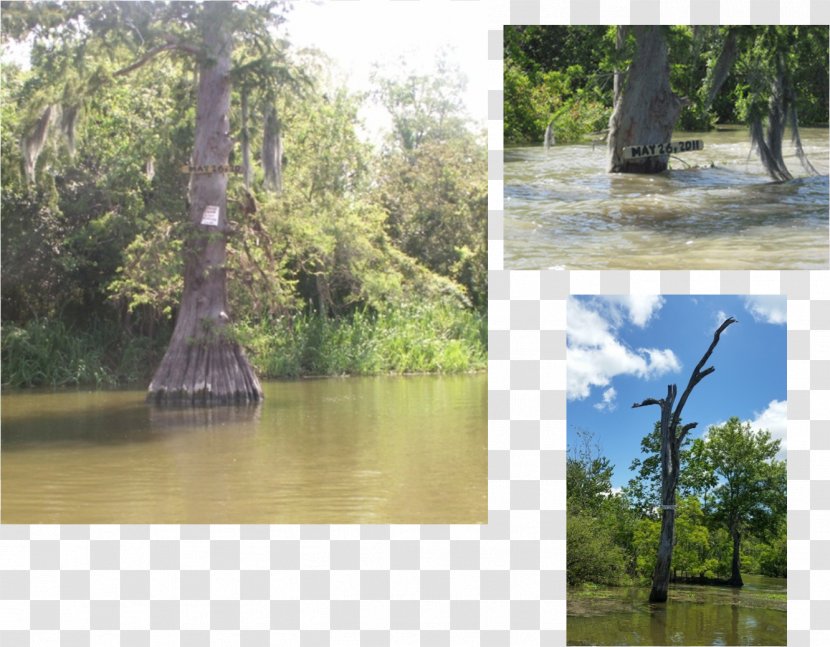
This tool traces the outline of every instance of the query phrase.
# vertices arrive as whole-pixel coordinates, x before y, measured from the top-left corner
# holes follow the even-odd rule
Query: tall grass
[[[333,319],[314,314],[307,314],[272,321],[244,322],[234,325],[234,334],[245,347],[259,375],[264,378],[293,377],[312,375],[362,375],[392,373],[458,373],[485,369],[487,356],[487,333],[486,316],[453,306],[422,304],[376,313],[359,311],[347,317]],[[104,387],[149,380],[163,353],[167,340],[164,336],[154,339],[125,334],[115,323],[103,323],[82,329],[73,328],[59,320],[38,319],[21,326],[9,323],[2,325],[2,387],[63,386],[90,385]]]
[[[295,377],[305,375],[362,375],[386,373],[453,373],[474,371],[486,368],[486,316],[464,309],[440,305],[420,305],[371,314],[359,311],[348,317],[332,319],[313,314],[269,322],[243,323],[235,327],[241,342],[248,348],[251,360],[262,377]]]
[[[98,323],[82,330],[71,327],[59,320],[37,319],[20,326],[5,322],[2,327],[2,387],[61,386],[92,385],[104,387],[145,379],[152,370],[163,349],[157,340],[126,335],[114,324]]]

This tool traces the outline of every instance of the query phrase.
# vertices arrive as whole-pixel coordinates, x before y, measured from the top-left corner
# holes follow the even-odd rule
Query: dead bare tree
[[[660,399],[649,398],[639,403],[632,404],[633,408],[657,404],[661,410],[660,428],[661,432],[661,502],[662,514],[660,539],[656,564],[652,578],[652,587],[649,598],[649,602],[665,602],[667,598],[673,548],[676,504],[676,491],[680,468],[679,457],[681,443],[689,431],[697,426],[696,422],[685,424],[678,430],[682,411],[694,387],[704,378],[714,372],[714,366],[704,368],[725,329],[737,321],[731,316],[719,326],[708,349],[694,369],[687,385],[675,408],[674,404],[677,394],[677,385],[669,384],[666,398]]]

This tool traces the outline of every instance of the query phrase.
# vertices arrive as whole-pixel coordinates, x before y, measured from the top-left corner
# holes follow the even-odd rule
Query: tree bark
[[[671,429],[671,413],[677,390],[676,385],[669,385],[667,396],[661,403],[661,530],[656,563],[652,578],[652,588],[649,598],[649,602],[665,602],[667,598],[671,567],[671,562],[674,543],[675,511],[679,460],[674,445],[674,434]]]
[[[274,106],[270,106],[266,114],[263,134],[262,155],[262,160],[264,172],[264,187],[277,193],[282,191],[282,158],[283,154],[280,123]]]
[[[252,181],[250,134],[248,123],[249,111],[249,104],[248,99],[249,93],[247,88],[243,88],[241,92],[241,118],[242,122],[241,133],[241,140],[242,162],[244,187],[250,188]]]
[[[167,351],[149,387],[148,401],[160,404],[223,404],[255,402],[263,398],[261,387],[242,349],[227,332],[228,312],[225,268],[227,224],[227,176],[223,173],[191,174],[190,189],[190,217],[192,229],[186,244],[184,289],[175,328]],[[198,165],[227,165],[232,143],[229,135],[230,77],[232,38],[227,26],[232,2],[205,3],[203,33],[205,52],[200,64],[194,149],[191,164]],[[217,224],[202,224],[206,213],[218,210]]]
[[[689,101],[674,94],[669,83],[669,67],[666,43],[660,26],[647,26],[640,25],[631,27],[637,42],[637,50],[628,73],[624,88],[615,106],[609,124],[609,150],[610,154],[609,173],[656,173],[666,170],[668,163],[668,155],[625,160],[623,156],[623,147],[635,145],[653,145],[670,142],[673,129],[682,109]]]
[[[679,429],[681,414],[686,402],[694,387],[705,377],[715,371],[714,367],[703,368],[716,346],[723,331],[736,320],[730,317],[717,329],[710,345],[694,369],[687,385],[676,407],[673,406],[677,395],[677,386],[673,384],[668,385],[666,398],[660,399],[649,398],[640,403],[634,403],[633,408],[657,404],[661,410],[661,453],[661,531],[656,564],[652,577],[652,586],[649,597],[649,602],[656,603],[666,602],[671,574],[671,563],[673,550],[676,506],[676,491],[680,468],[679,454],[681,445],[687,433],[698,425],[695,423],[685,424]]]
[[[737,587],[742,587],[743,583],[740,571],[740,556],[741,534],[739,530],[734,523],[730,529],[733,541],[733,551],[731,565],[731,576],[729,581],[730,585]]]

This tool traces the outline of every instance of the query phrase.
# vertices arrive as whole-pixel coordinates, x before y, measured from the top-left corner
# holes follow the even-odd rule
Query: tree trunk
[[[280,123],[274,106],[270,106],[265,117],[262,150],[262,160],[264,172],[264,187],[277,193],[282,191],[282,158],[283,154]]]
[[[697,426],[697,423],[684,424],[679,430],[682,412],[686,402],[695,386],[704,378],[714,372],[714,367],[703,368],[717,345],[721,334],[727,327],[737,321],[731,317],[722,323],[715,333],[709,347],[694,369],[676,407],[673,406],[677,395],[677,386],[673,384],[668,385],[666,398],[660,399],[649,398],[640,403],[634,403],[633,408],[657,404],[661,410],[660,428],[661,432],[661,504],[662,510],[661,531],[657,559],[652,577],[652,587],[649,598],[652,603],[666,603],[671,572],[671,564],[674,542],[674,533],[676,506],[676,490],[680,468],[679,453],[683,440],[688,432]]]
[[[624,88],[615,106],[609,125],[609,151],[611,155],[609,173],[656,173],[666,170],[668,163],[668,155],[625,160],[623,156],[623,147],[635,145],[653,145],[670,142],[673,129],[683,106],[688,104],[688,100],[680,98],[672,92],[669,82],[669,67],[666,44],[660,26],[631,26],[637,42],[637,50],[628,73]]]
[[[743,582],[740,573],[740,556],[741,534],[736,525],[733,524],[730,530],[733,541],[733,551],[731,565],[731,576],[729,582],[732,586],[739,587],[743,587]]]
[[[190,217],[193,231],[186,242],[184,289],[175,328],[168,349],[149,387],[148,401],[163,404],[224,404],[259,401],[262,397],[261,387],[242,349],[228,334],[228,326],[225,258],[227,225],[226,208],[227,175],[223,173],[191,174],[190,191]],[[205,5],[203,34],[205,53],[200,65],[194,150],[191,163],[195,165],[226,165],[232,145],[229,135],[230,79],[232,39],[228,29],[231,2],[212,2]]]
[[[248,123],[249,112],[248,93],[247,87],[241,91],[241,118],[242,122],[241,133],[241,140],[242,162],[244,187],[250,188],[252,181],[252,174],[250,144],[250,133]]]
[[[652,577],[652,587],[649,598],[649,602],[666,602],[671,570],[671,564],[674,542],[676,491],[678,476],[679,458],[675,449],[674,432],[671,426],[672,407],[676,396],[676,386],[670,385],[666,399],[661,402],[661,503],[662,507],[661,524],[661,531],[656,564]]]
[[[615,62],[613,73],[613,104],[616,109],[622,90],[621,79],[621,75],[618,66]],[[626,26],[618,25],[615,30],[615,52],[617,57],[619,57],[624,43]]]

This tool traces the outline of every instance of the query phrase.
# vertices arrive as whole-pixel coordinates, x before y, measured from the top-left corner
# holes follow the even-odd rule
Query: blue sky
[[[573,296],[568,303],[568,400],[567,419],[569,447],[576,442],[575,431],[582,429],[592,433],[598,445],[614,466],[613,487],[624,486],[633,475],[628,469],[632,460],[640,456],[639,443],[660,417],[657,405],[633,409],[632,404],[648,398],[665,398],[668,383],[678,384],[678,400],[693,369],[711,343],[715,329],[730,315],[739,321],[725,331],[707,364],[717,369],[696,386],[682,412],[684,422],[698,422],[698,428],[689,433],[700,438],[711,424],[718,424],[733,416],[752,423],[754,428],[766,429],[785,446],[786,416],[786,297],[777,296],[651,296],[587,297]]]

